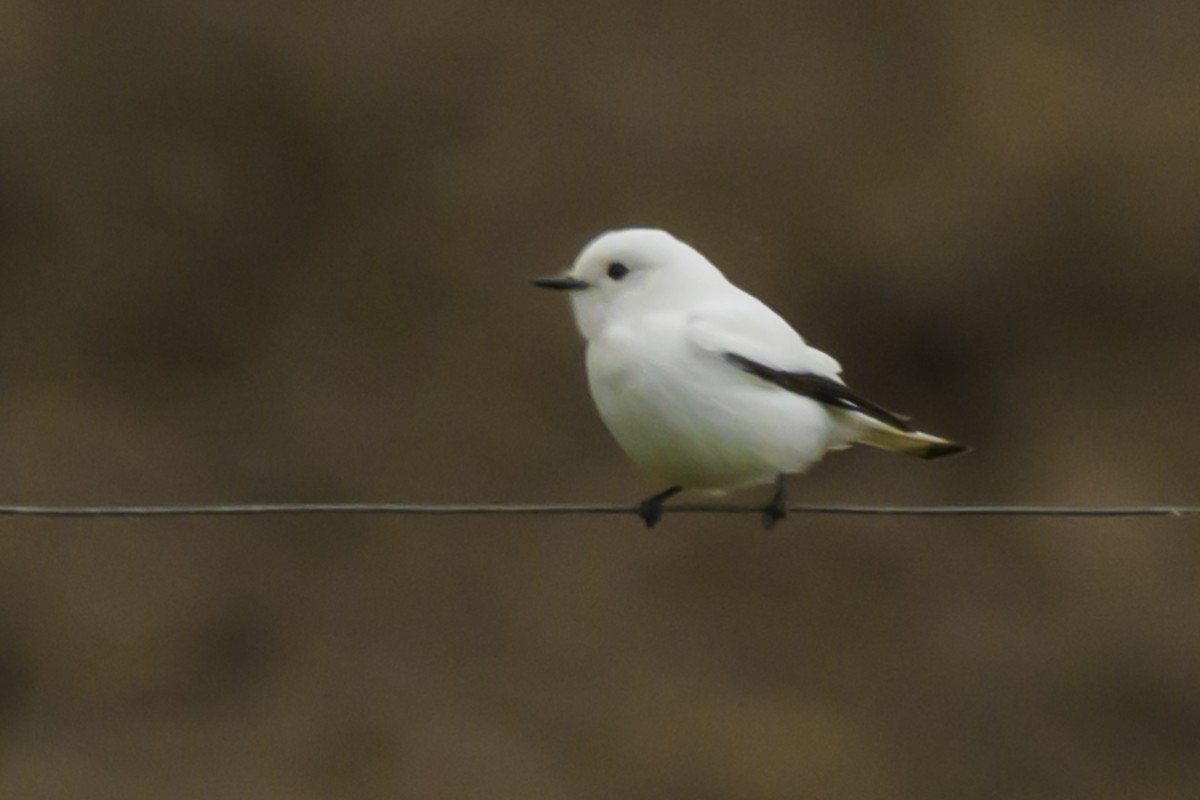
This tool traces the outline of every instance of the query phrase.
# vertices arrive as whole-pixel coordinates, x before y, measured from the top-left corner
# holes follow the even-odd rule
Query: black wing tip
[[[963,454],[971,452],[972,448],[968,446],[959,443],[948,441],[931,445],[924,450],[917,454],[921,458],[928,460],[932,460],[945,457]]]
[[[733,352],[723,352],[724,359],[738,368],[788,391],[807,397],[830,407],[859,413],[883,423],[905,433],[918,433],[909,416],[891,411],[856,394],[844,384],[828,376],[815,373],[798,373],[774,368]],[[932,459],[967,452],[970,448],[953,442],[945,442],[932,445],[925,450],[916,453],[920,458]]]

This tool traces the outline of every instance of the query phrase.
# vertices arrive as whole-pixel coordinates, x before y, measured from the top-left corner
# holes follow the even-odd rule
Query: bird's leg
[[[644,522],[647,528],[653,528],[661,519],[663,510],[662,508],[663,502],[681,491],[682,486],[673,486],[642,501],[638,508],[638,515]]]
[[[776,492],[769,504],[765,507],[762,513],[763,528],[770,529],[779,521],[786,518],[788,514],[787,491],[785,474],[779,473],[776,480]]]

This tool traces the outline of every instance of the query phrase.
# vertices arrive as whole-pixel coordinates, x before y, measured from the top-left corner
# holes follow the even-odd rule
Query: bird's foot
[[[640,502],[638,509],[638,515],[643,521],[647,528],[654,528],[661,519],[663,511],[662,506],[662,502],[656,498],[651,498]]]
[[[775,524],[788,516],[788,507],[786,485],[784,477],[781,473],[776,479],[776,492],[769,504],[763,509],[762,516],[763,527],[768,530],[772,529]]]
[[[637,514],[643,521],[647,528],[654,528],[663,516],[663,502],[681,491],[682,487],[674,486],[666,490],[644,500],[639,504]]]

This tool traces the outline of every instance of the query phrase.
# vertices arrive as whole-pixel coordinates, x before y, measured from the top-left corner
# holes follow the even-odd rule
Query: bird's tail
[[[918,431],[905,431],[870,418],[858,438],[859,443],[889,451],[902,453],[929,460],[969,452],[969,447],[955,442]]]

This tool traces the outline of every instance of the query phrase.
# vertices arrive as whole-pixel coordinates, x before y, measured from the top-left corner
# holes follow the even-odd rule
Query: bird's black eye
[[[617,262],[612,262],[607,269],[607,275],[614,280],[619,280],[626,276],[630,270],[624,264]]]

